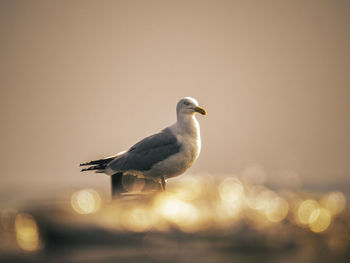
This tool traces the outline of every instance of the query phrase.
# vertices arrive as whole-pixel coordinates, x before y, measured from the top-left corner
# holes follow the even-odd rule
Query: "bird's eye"
[[[186,101],[184,103],[185,105],[189,105],[190,103]]]

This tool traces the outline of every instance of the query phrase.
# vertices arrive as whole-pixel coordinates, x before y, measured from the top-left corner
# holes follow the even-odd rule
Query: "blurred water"
[[[306,190],[301,188],[269,187],[261,183],[253,183],[231,175],[216,177],[201,174],[184,176],[168,185],[168,192],[128,193],[115,200],[110,200],[109,192],[96,189],[65,190],[57,194],[47,194],[43,198],[34,197],[24,200],[7,202],[3,194],[0,222],[0,262],[171,262],[349,262],[350,256],[350,213],[347,193],[336,189]]]

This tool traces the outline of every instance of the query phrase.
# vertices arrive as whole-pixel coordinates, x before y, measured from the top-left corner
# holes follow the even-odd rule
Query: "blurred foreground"
[[[54,201],[27,206],[2,209],[0,220],[0,262],[235,262],[350,262],[350,211],[346,201],[347,197],[341,191],[323,192],[278,189],[272,190],[263,185],[249,183],[232,176],[221,177],[216,179],[209,175],[186,175],[168,184],[168,191],[163,193],[154,192],[145,194],[137,193],[138,188],[116,200],[110,202],[108,194],[91,189],[83,189],[61,197]]]

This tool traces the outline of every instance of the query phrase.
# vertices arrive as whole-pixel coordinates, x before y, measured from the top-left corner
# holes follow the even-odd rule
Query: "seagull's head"
[[[195,114],[195,113],[199,113],[203,115],[206,115],[207,113],[205,109],[199,106],[199,105],[196,99],[190,97],[186,97],[182,99],[177,103],[177,115],[189,115],[191,116]]]

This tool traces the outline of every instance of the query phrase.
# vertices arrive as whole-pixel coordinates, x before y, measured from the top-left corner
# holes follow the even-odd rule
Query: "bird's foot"
[[[166,182],[165,177],[162,177],[161,180],[161,190],[162,192],[166,191]]]

